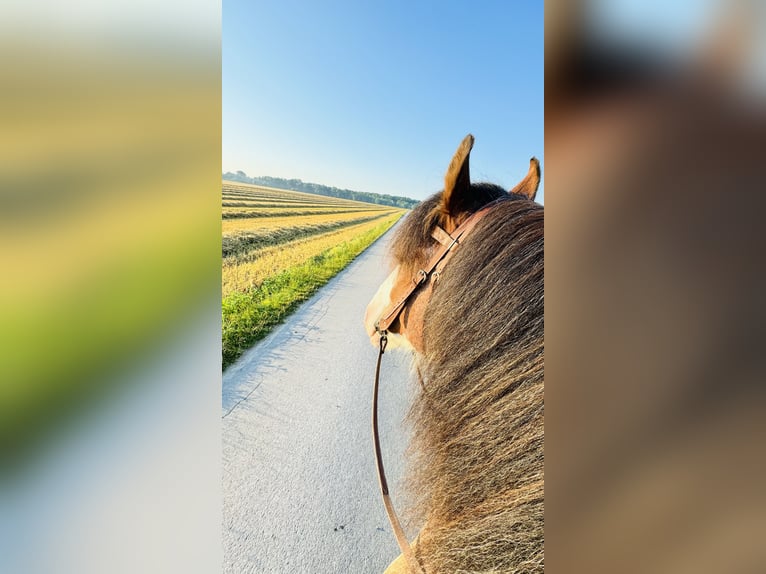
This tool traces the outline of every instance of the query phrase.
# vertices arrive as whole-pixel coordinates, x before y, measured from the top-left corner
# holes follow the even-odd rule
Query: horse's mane
[[[427,572],[543,572],[544,442],[544,262],[543,207],[529,200],[509,195],[495,186],[480,183],[479,206],[502,195],[509,199],[500,200],[459,248],[440,277],[425,313],[423,339],[424,350],[418,368],[423,385],[410,414],[414,431],[409,489],[416,499],[414,518],[428,523],[418,539],[417,552]],[[439,194],[423,202],[403,223],[392,247],[399,263],[417,265],[426,245],[431,245],[430,230],[439,220]]]

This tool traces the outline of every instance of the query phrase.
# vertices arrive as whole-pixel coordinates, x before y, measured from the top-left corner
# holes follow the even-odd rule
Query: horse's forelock
[[[439,224],[441,213],[440,209],[441,197],[441,192],[428,198],[416,206],[412,211],[402,222],[395,235],[391,249],[395,264],[400,265],[404,271],[409,275],[418,268],[424,266],[427,260],[429,249],[433,242],[430,235],[434,227]]]
[[[479,210],[485,205],[508,194],[502,187],[488,183],[476,183],[471,185],[470,199],[465,202],[465,211],[458,213],[449,213],[443,201],[443,192],[438,192],[422,202],[405,218],[395,236],[392,247],[392,253],[395,263],[403,268],[408,275],[412,275],[417,269],[423,267],[427,262],[434,244],[431,234],[436,226],[440,226],[451,231],[472,213]]]

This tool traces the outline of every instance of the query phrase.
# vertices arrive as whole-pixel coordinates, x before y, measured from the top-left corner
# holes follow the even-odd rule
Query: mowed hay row
[[[301,225],[314,225],[337,221],[347,221],[360,218],[364,215],[357,212],[344,212],[342,213],[328,213],[294,216],[285,216],[260,218],[223,219],[222,224],[222,233],[226,235],[238,231],[251,231],[270,230]],[[388,208],[379,212],[381,215],[397,213],[403,211],[397,208]]]
[[[222,194],[233,195],[238,195],[241,197],[266,198],[292,200],[311,200],[328,204],[365,205],[373,205],[368,203],[352,200],[303,192],[245,184],[236,184],[224,181],[222,185]]]
[[[265,198],[256,198],[258,199],[246,198],[232,199],[224,195],[222,202],[222,207],[248,207],[252,208],[265,207],[282,207],[305,208],[314,208],[316,207],[329,208],[348,207],[346,206],[336,206],[327,204],[300,200],[296,201],[292,200],[281,200]]]
[[[300,199],[279,197],[261,196],[256,197],[248,196],[234,196],[227,194],[222,196],[222,204],[229,203],[245,203],[252,206],[275,204],[283,206],[301,207],[305,206],[344,209],[350,209],[366,207],[377,207],[376,204],[357,202],[359,203],[334,202],[322,201],[320,196],[315,196],[321,199]]]
[[[265,279],[295,266],[300,265],[330,249],[349,241],[384,223],[392,224],[404,214],[403,209],[387,216],[325,233],[258,250],[257,257],[249,261],[223,266],[222,275],[222,294],[224,298],[235,292],[243,292],[259,286]]]
[[[254,208],[250,209],[242,208],[223,208],[222,215],[222,219],[247,219],[277,217],[331,214],[356,213],[358,214],[367,213],[380,213],[386,210],[379,208],[355,208],[319,207],[305,208],[279,207],[277,208]]]
[[[223,202],[232,201],[254,203],[277,203],[285,205],[314,205],[344,207],[357,206],[362,202],[349,203],[344,200],[340,200],[335,198],[326,198],[324,196],[316,195],[309,197],[293,197],[275,196],[263,194],[244,194],[222,193],[222,200]],[[328,199],[332,199],[332,201],[327,201]],[[370,206],[375,204],[366,204]]]
[[[222,183],[222,193],[228,193],[251,194],[253,195],[295,198],[300,197],[322,197],[328,200],[347,201],[346,199],[323,195],[279,188],[234,182],[224,180]]]
[[[294,195],[279,195],[267,193],[239,192],[225,191],[222,194],[222,199],[231,201],[235,200],[240,201],[262,201],[286,203],[292,204],[296,203],[300,204],[304,203],[311,204],[334,205],[340,206],[357,205],[365,202],[351,202],[348,200],[315,194],[299,194],[296,192],[286,192]]]
[[[224,266],[239,262],[244,257],[252,257],[253,250],[282,244],[294,240],[329,232],[383,218],[388,213],[370,215],[363,217],[345,220],[333,220],[320,223],[302,223],[269,229],[239,230],[224,234],[222,238],[222,254]]]
[[[288,205],[301,205],[305,204],[326,206],[329,207],[358,207],[366,204],[362,202],[352,202],[346,203],[345,200],[325,201],[325,199],[331,199],[320,195],[310,195],[301,197],[287,196],[274,196],[266,194],[237,194],[225,193],[221,195],[222,201],[242,201],[258,203],[262,202],[277,203]],[[365,205],[375,205],[369,203]]]

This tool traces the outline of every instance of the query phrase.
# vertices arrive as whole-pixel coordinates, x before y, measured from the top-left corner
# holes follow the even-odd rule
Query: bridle
[[[380,340],[373,391],[372,414],[372,429],[379,483],[386,512],[401,551],[412,572],[423,574],[423,570],[406,537],[392,503],[385,474],[381,451],[378,427],[378,396],[381,360],[387,345],[388,330],[404,310],[408,302],[420,287],[424,285],[432,278],[436,279],[461,242],[474,229],[476,225],[501,199],[493,201],[471,215],[451,234],[437,225],[431,235],[440,245],[430,259],[426,267],[417,271],[404,295],[389,305],[375,324],[375,328]]]

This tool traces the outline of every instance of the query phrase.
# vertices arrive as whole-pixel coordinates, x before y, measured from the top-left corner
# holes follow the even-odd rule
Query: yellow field
[[[266,335],[296,308],[392,226],[405,213],[403,209],[309,194],[223,181],[222,193],[223,216],[222,225],[222,367],[226,368],[254,343]]]
[[[222,288],[224,297],[234,291],[243,291],[259,285],[268,277],[277,274],[294,266],[299,265],[333,247],[343,243],[377,226],[387,219],[397,220],[401,214],[390,214],[381,218],[377,218],[372,221],[343,228],[339,230],[260,249],[253,253],[252,260],[228,265],[224,260],[222,275],[223,284]]]
[[[345,206],[353,205],[370,207],[373,204],[313,194],[255,185],[224,181],[222,191],[222,196],[234,196],[256,200],[261,199],[275,199],[283,201],[305,201],[312,204],[319,205],[337,204]]]
[[[266,279],[299,265],[384,223],[394,223],[403,213],[403,209],[310,194],[229,182],[222,182],[222,201],[224,218],[222,222],[223,248],[222,293],[223,298],[237,292],[244,292],[257,287]]]
[[[350,221],[358,218],[363,215],[358,212],[342,212],[338,213],[330,213],[318,215],[313,215],[259,218],[225,219],[222,222],[222,230],[224,235],[237,231],[271,230],[284,228],[288,226],[307,225],[313,225],[338,221]],[[389,214],[397,210],[391,209],[380,209],[379,214]]]
[[[258,205],[250,207],[224,207],[222,213],[224,219],[237,219],[258,218],[303,216],[348,213],[365,213],[380,212],[383,210],[372,208],[359,208],[355,207],[349,208],[330,206],[320,206],[306,205],[281,207],[265,207]]]

